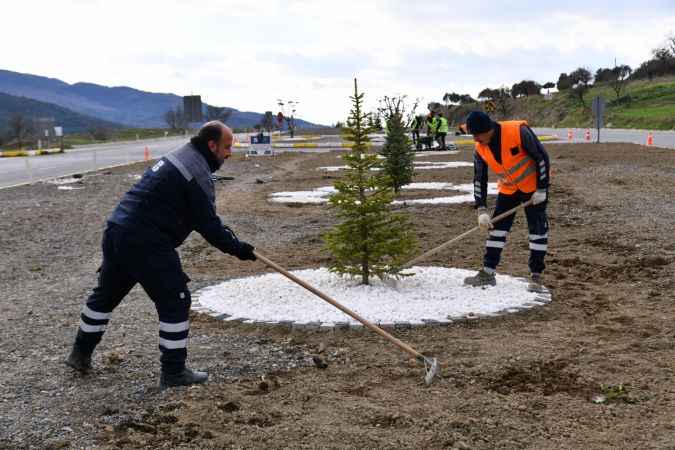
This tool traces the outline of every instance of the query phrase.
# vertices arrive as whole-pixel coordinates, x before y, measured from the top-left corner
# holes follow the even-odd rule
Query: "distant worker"
[[[161,353],[160,389],[206,382],[208,375],[204,372],[193,371],[186,366],[191,298],[187,283],[190,279],[183,271],[176,247],[180,246],[192,231],[196,230],[213,246],[242,260],[255,260],[254,247],[236,237],[233,231],[222,223],[216,212],[214,185],[211,176],[229,158],[234,137],[231,130],[218,120],[205,124],[191,141],[161,159],[144,173],[143,177],[125,194],[108,220],[102,242],[103,258],[98,277],[98,283],[81,310],[80,323],[72,350],[65,363],[84,374],[91,369],[91,355],[102,338],[113,311],[136,284],[140,284],[154,303],[159,317],[159,349]]]
[[[469,134],[465,123],[459,125],[457,130],[455,133],[456,136]]]
[[[489,233],[486,243],[483,267],[476,275],[465,279],[465,284],[477,287],[497,284],[495,274],[506,239],[514,220],[513,214],[492,225],[487,210],[487,195],[488,167],[502,178],[498,182],[498,192],[493,218],[533,198],[533,204],[525,208],[529,232],[529,245],[530,249],[529,266],[531,277],[528,289],[534,292],[543,292],[542,274],[545,267],[544,261],[547,250],[549,228],[546,211],[548,196],[550,164],[548,154],[526,121],[509,121],[495,122],[484,112],[474,111],[469,114],[466,124],[475,141],[474,166],[474,196],[479,226]]]
[[[421,150],[420,137],[420,130],[423,124],[423,116],[414,116],[412,120],[410,125],[412,136],[412,140],[417,150]]]
[[[436,140],[439,142],[440,150],[447,150],[446,142],[446,138],[449,128],[448,121],[443,114],[439,114],[437,118],[436,136]]]
[[[427,115],[426,120],[426,133],[427,137],[431,137],[431,139],[433,139],[435,135],[435,129],[434,112],[432,111]]]

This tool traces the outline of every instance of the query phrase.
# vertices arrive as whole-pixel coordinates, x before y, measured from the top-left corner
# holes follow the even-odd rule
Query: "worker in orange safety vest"
[[[528,223],[530,252],[529,265],[531,276],[528,290],[535,292],[546,292],[542,280],[542,273],[545,267],[544,260],[548,245],[548,223],[546,211],[548,195],[550,168],[549,156],[540,141],[525,121],[509,121],[495,122],[483,111],[474,111],[468,115],[466,123],[468,131],[473,135],[475,143],[474,162],[474,196],[479,226],[488,233],[483,265],[476,275],[465,279],[465,284],[473,287],[496,286],[496,269],[515,215],[511,215],[493,224],[487,212],[487,191],[488,167],[499,176],[497,202],[492,218],[499,215],[531,199],[533,203],[524,208]]]

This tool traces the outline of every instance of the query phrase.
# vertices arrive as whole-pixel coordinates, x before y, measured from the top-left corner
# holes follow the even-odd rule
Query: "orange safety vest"
[[[501,128],[501,165],[496,161],[489,146],[476,142],[476,151],[494,172],[502,177],[498,182],[498,189],[500,193],[510,195],[519,190],[526,193],[530,193],[536,191],[537,174],[535,161],[523,150],[521,141],[520,132],[521,125],[527,125],[527,121],[504,121],[499,123]]]

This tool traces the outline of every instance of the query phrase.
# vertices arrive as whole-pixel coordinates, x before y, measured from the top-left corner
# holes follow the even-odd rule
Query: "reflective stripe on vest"
[[[524,121],[505,121],[500,123],[501,135],[500,148],[501,164],[497,162],[488,145],[476,143],[476,151],[494,172],[503,177],[498,182],[499,193],[512,194],[518,190],[528,193],[536,191],[536,164],[523,149],[520,137],[520,127],[528,123]]]

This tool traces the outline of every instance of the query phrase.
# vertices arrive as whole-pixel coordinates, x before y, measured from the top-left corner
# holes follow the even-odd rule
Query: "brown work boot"
[[[476,287],[496,286],[496,277],[494,273],[490,273],[482,269],[477,272],[475,276],[468,277],[464,279],[464,284],[469,286]]]
[[[543,284],[542,278],[541,274],[531,274],[531,278],[527,288],[528,292],[539,293],[545,293],[548,291]]]

